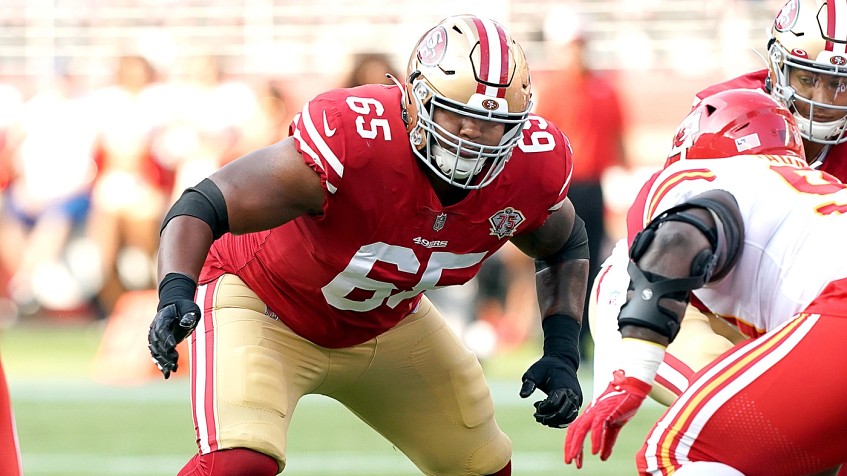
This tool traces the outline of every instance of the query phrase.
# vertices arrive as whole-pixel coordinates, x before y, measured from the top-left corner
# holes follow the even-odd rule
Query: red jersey
[[[402,91],[396,86],[368,85],[328,91],[309,101],[294,119],[289,131],[305,162],[319,174],[327,195],[322,216],[302,216],[273,230],[241,235],[226,234],[213,244],[199,281],[204,284],[224,273],[236,274],[268,305],[268,314],[277,317],[298,334],[323,347],[338,348],[362,343],[389,329],[414,310],[425,290],[465,283],[477,274],[482,262],[514,235],[536,230],[565,201],[572,168],[570,143],[557,127],[538,116],[532,116],[506,167],[489,186],[471,192],[461,202],[443,207],[412,150],[401,114]]]

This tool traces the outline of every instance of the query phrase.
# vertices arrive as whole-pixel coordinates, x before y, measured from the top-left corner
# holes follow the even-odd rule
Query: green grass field
[[[174,475],[195,451],[193,426],[189,410],[187,378],[179,378],[130,387],[107,386],[95,383],[91,374],[91,362],[102,335],[102,325],[90,324],[79,326],[50,326],[20,325],[4,330],[0,336],[0,352],[11,388],[26,476]],[[568,474],[588,476],[634,474],[633,457],[649,427],[662,409],[650,402],[622,432],[612,457],[604,463],[594,456],[587,456],[584,469],[578,470],[562,463],[562,445],[565,432],[544,427],[533,422],[531,402],[517,397],[520,375],[534,358],[533,345],[517,351],[497,356],[485,365],[497,407],[497,420],[514,442],[513,474],[521,476],[548,476]],[[293,418],[289,436],[287,475],[411,475],[420,474],[398,450],[335,402],[324,397],[310,396],[303,400]],[[584,389],[590,394],[590,369],[580,369]]]

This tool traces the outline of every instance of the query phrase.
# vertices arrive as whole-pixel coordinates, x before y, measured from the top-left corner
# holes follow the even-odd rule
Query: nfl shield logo
[[[509,207],[496,213],[489,218],[489,221],[491,225],[490,234],[495,235],[500,239],[509,236],[513,236],[517,228],[525,219],[524,215],[519,211]]]
[[[439,213],[441,214],[437,215],[435,221],[433,225],[433,230],[437,232],[441,230],[444,226],[446,221],[447,216],[446,213]]]

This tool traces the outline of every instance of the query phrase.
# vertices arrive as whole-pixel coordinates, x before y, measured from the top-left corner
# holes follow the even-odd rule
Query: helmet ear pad
[[[413,82],[416,77],[420,75],[420,71],[415,71],[410,74],[405,83],[404,88],[404,119],[406,123],[406,132],[411,133],[413,129],[417,126],[419,113],[416,101],[412,98],[413,90]]]
[[[421,72],[416,70],[410,74],[405,83],[403,96],[404,100],[404,105],[403,118],[406,122],[406,132],[410,137],[414,134],[421,134],[421,140],[419,144],[412,144],[418,150],[423,150],[427,145],[428,140],[428,135],[424,129],[418,126],[421,112],[420,108],[432,99],[432,93],[428,93],[425,100],[419,101],[415,94],[415,86],[420,82],[425,80],[421,78]],[[426,88],[422,83],[418,88]]]
[[[406,98],[404,115],[406,120],[406,132],[411,133],[413,129],[417,126],[418,120],[418,110],[417,106],[414,101],[410,101],[407,96]]]

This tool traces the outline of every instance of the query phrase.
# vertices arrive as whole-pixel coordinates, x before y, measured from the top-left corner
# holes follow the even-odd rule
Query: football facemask
[[[490,184],[503,169],[518,141],[529,114],[530,103],[530,78],[523,51],[502,26],[493,21],[467,15],[449,17],[424,35],[418,43],[409,62],[405,87],[406,120],[411,144],[416,155],[439,177],[452,185],[466,189],[478,189]],[[504,134],[497,145],[488,145],[455,135],[433,120],[438,108],[459,115],[504,124]]]

